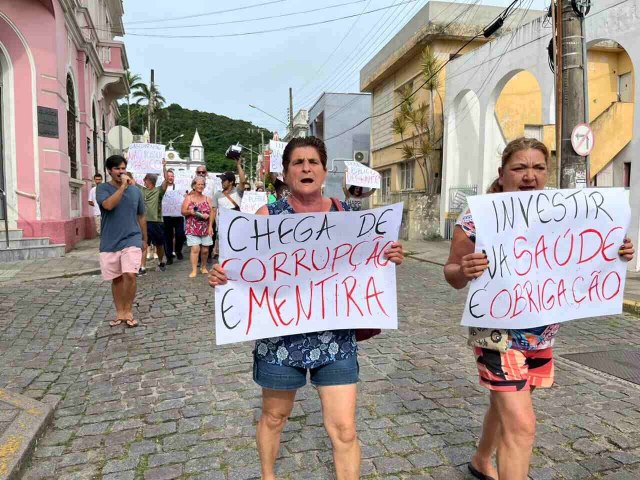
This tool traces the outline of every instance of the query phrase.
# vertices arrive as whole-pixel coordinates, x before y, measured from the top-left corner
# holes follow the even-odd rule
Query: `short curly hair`
[[[325,144],[322,140],[314,136],[307,137],[293,138],[286,146],[283,153],[283,170],[286,174],[290,162],[292,153],[296,148],[307,147],[311,147],[315,148],[319,155],[324,170],[327,170],[327,153]]]

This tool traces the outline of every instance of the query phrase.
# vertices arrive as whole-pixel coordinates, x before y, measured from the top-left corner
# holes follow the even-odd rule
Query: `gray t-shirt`
[[[137,216],[144,214],[145,210],[143,198],[140,189],[130,186],[125,190],[121,200],[113,210],[105,210],[102,206],[103,202],[116,192],[117,188],[109,183],[99,184],[96,190],[96,199],[101,211],[101,227],[100,252],[117,252],[129,247],[137,247],[142,248],[142,235]]]

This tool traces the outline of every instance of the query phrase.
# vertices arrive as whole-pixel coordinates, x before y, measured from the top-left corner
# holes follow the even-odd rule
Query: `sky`
[[[151,69],[155,69],[155,81],[168,104],[177,103],[186,108],[214,113],[248,121],[267,129],[284,133],[289,103],[289,87],[293,87],[294,113],[301,108],[310,108],[323,91],[340,92],[359,92],[359,70],[426,4],[427,0],[243,0],[234,1],[208,0],[124,0],[125,43],[131,72],[139,74],[148,84]],[[511,0],[479,0],[482,5],[507,6]],[[456,0],[456,8],[462,14],[468,6],[478,0]],[[549,0],[533,0],[531,8],[544,9]],[[352,17],[317,25],[294,27],[348,16]],[[275,29],[282,31],[253,34],[246,33]],[[198,38],[173,38],[169,36],[202,36]],[[252,108],[248,104],[253,104],[272,116]],[[257,19],[275,16],[279,18]]]

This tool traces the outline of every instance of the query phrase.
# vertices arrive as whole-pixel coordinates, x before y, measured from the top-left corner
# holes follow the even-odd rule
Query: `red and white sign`
[[[591,154],[594,144],[594,135],[590,126],[585,123],[580,123],[574,128],[571,137],[572,147],[577,154],[581,156],[587,156]]]

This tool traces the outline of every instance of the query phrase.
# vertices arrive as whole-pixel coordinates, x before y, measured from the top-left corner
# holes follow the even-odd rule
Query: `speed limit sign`
[[[592,152],[594,144],[594,135],[590,126],[585,123],[580,123],[574,128],[571,137],[571,143],[575,153],[581,156],[588,156]]]

